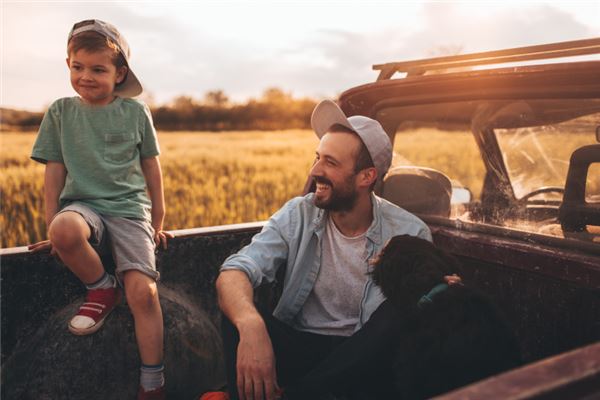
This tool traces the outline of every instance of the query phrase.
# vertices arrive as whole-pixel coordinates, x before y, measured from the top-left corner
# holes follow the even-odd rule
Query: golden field
[[[318,142],[313,132],[308,130],[289,130],[285,131],[203,132],[159,132],[167,212],[164,228],[169,230],[265,220],[287,200],[301,194]],[[1,207],[0,220],[1,248],[24,245],[46,238],[43,213],[43,176],[44,166],[28,159],[36,134],[3,132],[0,136],[0,169]],[[444,132],[425,128],[396,136],[394,164],[410,163],[439,169],[471,190],[475,197],[479,196],[485,171],[478,151],[470,132]],[[572,147],[556,143],[559,148]]]
[[[263,220],[267,218],[289,199],[301,193],[314,156],[318,141],[313,132],[305,129],[285,131],[215,132],[159,132],[159,139],[162,153],[160,157],[163,169],[167,214],[165,222],[165,229],[177,229]],[[45,238],[45,226],[43,214],[43,176],[44,166],[28,159],[36,135],[32,133],[2,133],[0,137],[2,151],[0,185],[2,189],[0,224],[2,230],[1,247],[22,246]],[[419,160],[410,155],[411,149],[403,142],[402,156],[418,164]],[[433,160],[447,165],[450,154],[437,154]],[[471,162],[475,165],[480,161],[473,143]],[[460,174],[473,172],[472,166],[465,163]],[[422,162],[430,161],[431,155],[424,153]],[[414,148],[421,147],[419,140],[414,138]],[[464,139],[473,140],[466,133]]]

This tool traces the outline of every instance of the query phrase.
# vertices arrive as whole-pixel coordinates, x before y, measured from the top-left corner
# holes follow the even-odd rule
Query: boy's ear
[[[70,68],[70,59],[68,56],[66,59],[67,66]]]
[[[127,75],[128,69],[128,67],[126,66],[121,66],[117,71],[117,75],[116,84],[119,84],[123,82]]]

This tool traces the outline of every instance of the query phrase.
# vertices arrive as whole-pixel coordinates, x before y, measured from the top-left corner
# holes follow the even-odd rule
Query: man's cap
[[[115,26],[106,22],[95,19],[90,20],[86,20],[76,23],[71,30],[68,37],[68,43],[74,36],[87,31],[94,31],[108,38],[117,45],[118,49],[125,59],[128,67],[128,71],[124,81],[115,87],[114,94],[123,97],[134,97],[142,93],[143,89],[141,83],[135,75],[133,71],[129,60],[130,56],[130,49],[124,37],[119,32]]]
[[[322,100],[315,108],[311,117],[311,125],[316,134],[320,138],[328,132],[333,125],[339,124],[355,132],[360,138],[365,145],[370,155],[378,174],[378,179],[382,180],[391,165],[392,157],[392,147],[390,139],[378,121],[364,116],[356,116],[346,117],[343,112],[336,103],[330,100]]]

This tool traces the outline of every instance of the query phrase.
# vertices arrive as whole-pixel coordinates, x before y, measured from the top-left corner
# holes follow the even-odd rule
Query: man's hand
[[[454,274],[450,276],[444,276],[444,279],[447,284],[451,286],[454,285],[462,285],[462,280],[459,275]]]
[[[32,252],[38,252],[45,251],[49,250],[51,255],[55,255],[56,252],[51,243],[50,240],[45,240],[29,245],[28,244],[28,249]]]
[[[250,322],[247,326],[240,328],[240,340],[238,345],[237,358],[237,389],[241,400],[276,400],[279,396],[280,390],[277,385],[275,365],[275,358],[271,341],[267,331],[262,320]]]
[[[248,277],[245,272],[237,270],[226,270],[221,272],[216,282],[219,304],[224,314],[231,321],[238,331],[240,339],[238,344],[236,366],[237,379],[236,384],[240,400],[275,400],[280,397],[281,393],[277,383],[273,346],[264,321],[255,307],[253,301],[253,289]]]

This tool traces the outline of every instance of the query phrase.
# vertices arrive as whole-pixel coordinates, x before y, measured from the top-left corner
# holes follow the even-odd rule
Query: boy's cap
[[[360,138],[365,145],[370,155],[378,174],[378,180],[383,178],[387,172],[391,164],[392,156],[392,147],[390,139],[378,121],[364,116],[356,116],[346,117],[337,104],[330,100],[324,100],[315,107],[311,117],[311,126],[319,138],[326,134],[333,125],[339,124],[348,128],[357,133]]]
[[[80,21],[74,25],[69,34],[68,43],[74,36],[87,31],[94,31],[108,38],[117,45],[118,49],[125,59],[128,67],[128,71],[125,80],[115,87],[114,94],[123,97],[134,97],[142,93],[143,89],[141,83],[135,75],[131,67],[129,59],[130,55],[130,49],[124,37],[119,32],[115,26],[106,22],[96,19]]]

